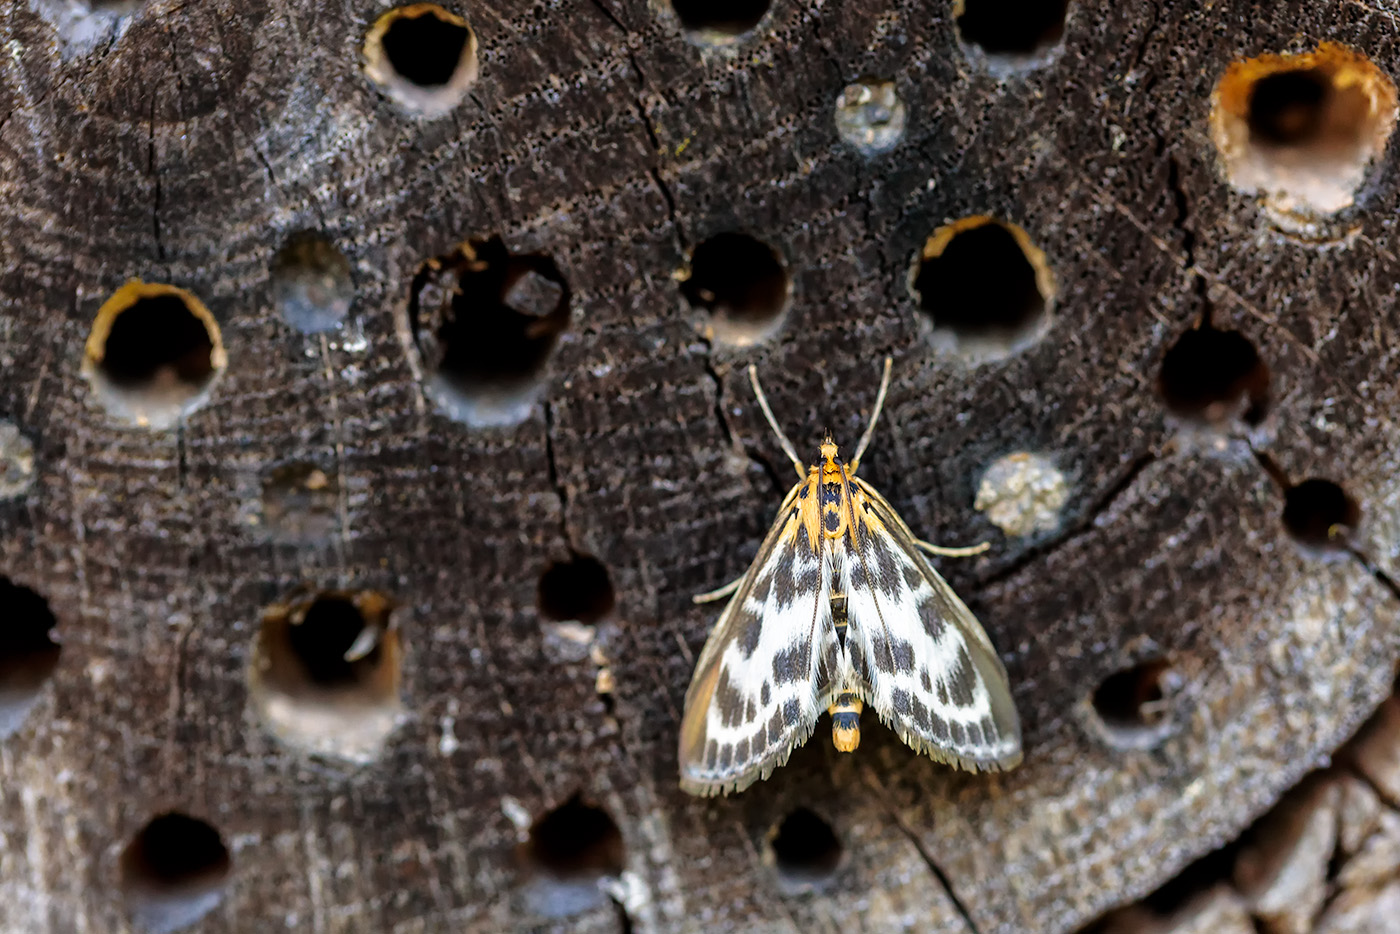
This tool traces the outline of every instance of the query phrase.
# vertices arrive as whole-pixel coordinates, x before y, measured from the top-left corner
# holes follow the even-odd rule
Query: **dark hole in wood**
[[[361,637],[366,625],[364,615],[351,599],[341,596],[320,596],[308,607],[300,624],[289,626],[287,630],[288,643],[311,682],[324,687],[352,685],[360,679],[364,670],[373,668],[381,650],[377,641],[366,655],[348,660],[346,656]]]
[[[1187,330],[1164,355],[1159,381],[1159,386],[1164,402],[1170,411],[1180,416],[1207,422],[1216,422],[1238,414],[1247,424],[1258,424],[1267,412],[1270,372],[1251,341],[1239,331],[1214,329],[1208,326]]]
[[[802,885],[819,882],[831,876],[839,866],[842,852],[842,847],[831,827],[825,820],[806,807],[798,807],[787,815],[777,827],[771,845],[779,876],[787,883]]]
[[[531,828],[527,851],[533,866],[553,876],[566,879],[595,878],[620,875],[624,867],[624,843],[617,825],[604,809],[584,802],[580,794],[576,794],[566,802],[538,819]]]
[[[20,660],[27,664],[34,656],[46,656],[57,653],[59,646],[50,636],[57,623],[45,599],[29,587],[14,584],[9,578],[0,577],[0,615],[6,620],[0,628],[0,663],[7,664],[14,660]]]
[[[473,241],[451,254],[426,263],[415,278],[409,305],[410,324],[424,363],[436,381],[441,403],[453,416],[474,424],[503,424],[523,420],[524,412],[516,403],[532,397],[559,335],[568,326],[570,293],[567,282],[552,259],[542,254],[511,254],[498,236],[487,240]]]
[[[354,287],[349,260],[330,240],[315,232],[304,232],[291,236],[273,259],[271,281],[274,302],[285,321],[301,333],[317,333],[339,326],[349,312],[354,296]]]
[[[615,604],[615,595],[607,568],[595,558],[577,554],[571,560],[553,563],[541,576],[538,587],[538,604],[540,613],[544,618],[555,621],[573,620],[587,624],[595,623],[610,613]]]
[[[1172,665],[1164,659],[1152,659],[1116,672],[1103,680],[1093,694],[1093,708],[1106,727],[1114,731],[1149,731],[1158,729],[1168,718],[1162,679],[1171,671]]]
[[[163,934],[189,926],[211,910],[218,900],[231,868],[230,855],[217,830],[205,821],[178,813],[166,813],[151,820],[125,848],[120,863],[123,889],[138,926],[157,934]]]
[[[123,859],[124,873],[129,882],[147,883],[153,887],[177,887],[208,876],[226,874],[230,866],[229,854],[217,830],[205,821],[182,814],[172,812],[155,817],[138,834],[125,851]]]
[[[1228,844],[1209,852],[1186,866],[1174,877],[1144,899],[1148,906],[1162,916],[1169,916],[1186,905],[1197,896],[1224,880],[1228,880],[1243,840],[1243,835]]]
[[[1277,72],[1262,78],[1255,83],[1250,92],[1247,118],[1251,140],[1279,145],[1295,145],[1309,142],[1321,132],[1331,89],[1331,77],[1321,69],[1312,68]]]
[[[1349,534],[1359,523],[1361,516],[1360,506],[1336,483],[1325,479],[1310,478],[1288,489],[1285,495],[1285,504],[1282,517],[1285,528],[1292,537],[1302,544],[1317,548],[1344,547]]]
[[[399,695],[403,649],[395,604],[384,594],[370,590],[326,591],[311,595],[301,592],[293,602],[272,605],[265,611],[249,666],[249,695],[255,710],[271,733],[285,743],[306,752],[361,763],[370,762],[383,751],[385,741],[399,723],[403,705]]]
[[[691,256],[689,277],[679,287],[689,305],[709,312],[716,338],[729,343],[748,344],[771,333],[780,322],[788,304],[791,282],[776,250],[751,236],[734,231],[715,235],[696,246]]]
[[[404,80],[421,87],[438,87],[448,84],[459,66],[470,35],[468,28],[449,21],[428,8],[414,15],[403,15],[393,20],[381,40],[383,51],[392,67]]]
[[[1151,932],[1162,934],[1176,930],[1192,930],[1172,925],[1169,921],[1199,898],[1223,883],[1229,883],[1237,859],[1250,832],[1246,830],[1239,838],[1200,857],[1135,905],[1110,912],[1102,918],[1081,928],[1078,934],[1133,934]]]
[[[214,343],[206,325],[177,295],[160,295],[139,298],[115,317],[106,339],[100,369],[111,385],[123,389],[141,389],[171,378],[195,392],[202,388],[214,372]]]
[[[687,30],[726,36],[738,36],[754,28],[768,11],[771,0],[672,0],[672,6],[679,20]]]
[[[0,737],[6,736],[19,727],[58,664],[60,647],[51,636],[57,622],[46,600],[34,590],[14,583],[7,578],[0,577],[0,652]]]
[[[935,329],[945,329],[960,338],[984,339],[997,338],[1009,344],[1035,327],[1046,311],[1046,298],[1040,291],[1036,270],[1013,234],[1000,223],[988,222],[957,232],[938,256],[922,259],[913,284],[923,311],[931,318]]]
[[[978,46],[990,55],[1009,56],[1026,56],[1039,52],[1060,41],[1063,35],[1069,0],[964,0],[962,14],[956,18],[957,31],[965,42]]]

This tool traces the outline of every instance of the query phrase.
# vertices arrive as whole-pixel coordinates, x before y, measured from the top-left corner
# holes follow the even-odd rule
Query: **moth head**
[[[824,439],[820,446],[820,455],[824,462],[829,465],[837,462],[838,449],[830,432],[829,431],[824,434]]]

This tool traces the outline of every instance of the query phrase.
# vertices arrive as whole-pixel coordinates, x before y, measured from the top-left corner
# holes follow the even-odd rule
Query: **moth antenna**
[[[805,478],[807,473],[802,463],[797,456],[793,446],[780,427],[776,420],[760,385],[755,365],[750,364],[748,371],[751,383],[760,406],[771,428],[776,435],[783,450],[794,466],[800,478]]]
[[[886,356],[884,360],[883,375],[870,420],[864,433],[860,440],[854,455],[849,464],[850,473],[855,473],[873,435],[874,430],[885,400],[890,380],[892,368],[892,356]]]

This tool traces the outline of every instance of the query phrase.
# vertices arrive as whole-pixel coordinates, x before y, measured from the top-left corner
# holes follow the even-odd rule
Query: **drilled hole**
[[[840,865],[842,854],[841,844],[828,822],[806,807],[799,807],[787,815],[770,833],[771,851],[780,881],[786,888],[801,889],[819,885],[832,877]]]
[[[1344,548],[1351,533],[1361,521],[1360,506],[1337,484],[1326,479],[1311,478],[1289,488],[1286,493],[1282,519],[1287,532],[1301,544],[1313,548],[1323,549]]]
[[[580,913],[604,903],[606,896],[598,884],[599,879],[619,876],[624,868],[624,843],[619,829],[605,809],[585,802],[578,793],[566,802],[535,821],[523,850],[526,861],[536,877],[526,893],[534,910],[545,915],[559,917]]]
[[[718,234],[699,244],[692,253],[688,270],[680,286],[682,294],[690,305],[707,313],[706,334],[713,340],[734,346],[749,346],[773,335],[783,322],[790,300],[791,283],[780,257],[771,247],[748,235],[733,232]]]
[[[701,43],[721,45],[731,43],[755,28],[767,13],[770,6],[770,0],[671,0],[672,8],[683,27],[693,40]]]
[[[963,42],[981,49],[988,57],[1021,61],[1039,56],[1059,43],[1063,37],[1068,5],[1067,0],[954,0],[953,9],[957,30]]]
[[[1109,742],[1119,747],[1140,747],[1153,745],[1168,734],[1172,725],[1170,696],[1180,688],[1180,677],[1170,662],[1163,658],[1153,658],[1114,673],[1103,680],[1092,695],[1092,707]]]
[[[323,332],[339,326],[348,314],[354,298],[354,287],[349,260],[328,239],[314,232],[303,232],[290,237],[274,258],[271,271],[271,282],[274,301],[283,318],[290,326],[303,333]]]
[[[846,86],[838,97],[835,106],[835,124],[839,135],[845,142],[865,155],[872,155],[887,151],[897,145],[907,127],[908,111],[893,81],[865,78]]]
[[[311,752],[358,762],[372,760],[397,722],[401,711],[399,695],[401,656],[399,634],[393,624],[392,603],[375,591],[327,592],[270,607],[264,615],[250,669],[250,696],[255,708],[273,734],[284,742]]]
[[[540,578],[538,588],[538,605],[541,616],[551,621],[575,621],[587,624],[597,623],[613,609],[615,602],[613,587],[606,567],[594,558],[577,554],[571,560],[552,564]]]
[[[178,813],[166,813],[151,820],[124,849],[120,861],[122,885],[128,908],[136,924],[153,934],[166,934],[194,924],[218,904],[231,870],[230,855],[217,830],[205,821]]]
[[[57,622],[44,598],[30,588],[15,584],[7,578],[0,577],[0,665],[0,738],[7,737],[19,728],[40,697],[42,689],[52,675],[58,663],[60,648],[51,636]]]
[[[340,530],[340,489],[336,474],[312,463],[294,463],[277,467],[264,476],[262,483],[262,502],[261,523],[272,539],[293,544],[326,544],[333,540]]]
[[[584,802],[580,794],[575,796],[537,820],[530,830],[530,855],[535,865],[553,875],[561,877],[585,876],[593,878],[619,875],[623,869],[624,849],[620,831],[610,816],[601,808]]]
[[[1047,329],[1055,287],[1044,253],[1034,246],[1022,229],[979,214],[940,228],[929,238],[912,273],[911,285],[920,307],[932,325],[932,338],[936,347],[957,353],[975,361],[1004,357],[1033,343]]]
[[[1328,74],[1319,68],[1276,72],[1260,79],[1251,89],[1247,118],[1251,139],[1265,144],[1298,145],[1316,138],[1323,126],[1326,106],[1331,95],[1331,83]]]
[[[475,34],[465,19],[435,4],[418,3],[393,9],[381,16],[368,31],[364,48],[366,73],[385,95],[409,112],[425,116],[440,116],[458,105],[478,76],[477,45]]]
[[[409,307],[410,326],[427,378],[427,391],[449,416],[474,427],[508,426],[525,420],[543,388],[543,374],[558,338],[569,324],[570,291],[554,261],[543,254],[511,254],[499,238],[466,242],[456,252],[427,261],[414,278]]]
[[[1239,331],[1218,330],[1206,325],[1186,331],[1164,355],[1159,380],[1159,387],[1165,404],[1172,413],[1183,418],[1210,424],[1220,424],[1238,417],[1247,424],[1258,424],[1267,412],[1270,372],[1251,341]]]
[[[153,429],[171,428],[183,416],[203,404],[226,363],[219,327],[211,314],[193,294],[173,286],[132,280],[115,292],[100,308],[86,344],[83,374],[91,383],[97,397],[114,416]]]
[[[1228,180],[1239,189],[1264,195],[1266,206],[1280,219],[1302,222],[1349,207],[1364,180],[1367,168],[1384,149],[1396,119],[1396,90],[1392,81],[1366,57],[1334,43],[1323,43],[1316,51],[1293,55],[1266,55],[1231,64],[1215,88],[1210,125]]]

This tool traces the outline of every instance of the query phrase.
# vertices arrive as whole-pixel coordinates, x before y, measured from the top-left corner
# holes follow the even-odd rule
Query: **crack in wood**
[[[924,845],[921,839],[890,800],[888,792],[870,769],[866,768],[864,772],[865,782],[874,794],[873,798],[905,839],[911,844],[920,858],[947,896],[954,910],[964,923],[971,934],[981,934],[967,907],[955,891],[947,874]]]

